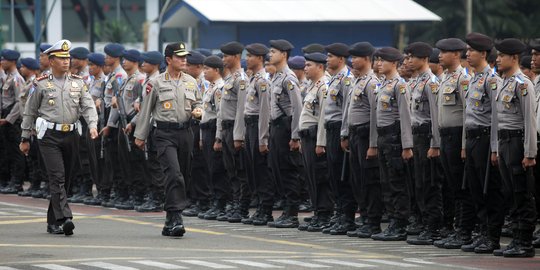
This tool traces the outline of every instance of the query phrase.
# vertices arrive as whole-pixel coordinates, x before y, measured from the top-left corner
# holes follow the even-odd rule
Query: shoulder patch
[[[152,90],[153,86],[152,83],[148,82],[150,83],[147,83],[146,88],[146,93],[149,94]]]
[[[267,89],[267,84],[263,82],[263,83],[260,84],[260,88],[261,92],[265,92]]]
[[[40,81],[45,79],[49,77],[46,73],[45,75],[40,76],[36,78],[36,81]]]
[[[524,83],[520,85],[520,88],[522,96],[526,96],[528,93],[527,89],[528,85],[527,83]]]
[[[294,88],[294,86],[292,82],[290,81],[288,81],[287,84],[287,89],[289,90],[293,90]]]
[[[430,82],[432,83],[429,83],[429,88],[430,86],[431,91],[433,94],[437,94],[438,92],[438,84],[434,82]]]
[[[398,85],[398,89],[401,94],[405,94],[406,92],[406,85],[402,83],[399,83]]]
[[[246,82],[244,80],[240,80],[239,85],[240,90],[245,90],[246,88]]]
[[[488,80],[489,82],[489,86],[491,90],[497,90],[497,80],[496,78],[492,78]]]
[[[465,79],[460,82],[460,83],[462,87],[463,91],[467,91],[469,86],[469,80],[467,79]]]
[[[84,79],[80,76],[75,74],[71,74],[71,77],[77,79]]]
[[[345,77],[344,79],[344,83],[346,86],[350,86],[351,82],[350,78],[349,77]]]

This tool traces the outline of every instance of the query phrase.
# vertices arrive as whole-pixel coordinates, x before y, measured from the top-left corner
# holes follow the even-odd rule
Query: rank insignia
[[[522,96],[526,96],[528,94],[527,87],[528,86],[527,83],[523,83],[525,84],[521,84],[520,87],[521,92]]]
[[[264,83],[260,85],[260,88],[261,92],[265,92],[267,89],[267,85]]]
[[[171,109],[172,107],[172,103],[169,101],[165,101],[163,104],[163,108],[167,110]]]
[[[55,105],[55,101],[53,99],[49,99],[51,100],[48,100],[48,104],[51,106],[54,106]]]
[[[289,81],[287,84],[287,88],[290,90],[293,90],[294,88],[294,84],[293,86],[292,82]]]
[[[435,94],[438,92],[438,85],[435,83],[430,83],[429,85],[432,93]]]

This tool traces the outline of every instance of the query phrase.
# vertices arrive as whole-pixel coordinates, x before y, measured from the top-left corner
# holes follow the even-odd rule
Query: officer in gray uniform
[[[464,126],[466,131],[466,175],[467,181],[475,207],[480,230],[480,234],[476,237],[470,245],[464,245],[460,248],[465,252],[486,253],[491,253],[496,249],[500,248],[501,229],[504,222],[505,207],[500,174],[497,167],[497,116],[495,111],[497,90],[502,86],[502,81],[494,69],[490,68],[487,62],[487,57],[493,48],[493,42],[491,38],[479,33],[469,33],[466,38],[467,48],[467,60],[475,74],[471,80],[465,95],[466,103],[466,113]]]
[[[138,118],[134,135],[136,145],[143,150],[151,128],[151,116],[156,122],[156,128],[154,132],[154,139],[157,152],[157,157],[166,176],[165,189],[165,202],[166,220],[162,232],[163,236],[181,237],[185,232],[181,214],[188,203],[186,191],[185,175],[188,175],[191,168],[191,158],[193,146],[193,135],[190,125],[192,117],[200,118],[202,114],[201,97],[194,78],[182,72],[185,68],[186,62],[186,57],[189,53],[186,48],[184,43],[170,43],[165,50],[165,56],[168,66],[166,72],[161,74],[147,84],[148,94],[144,99],[140,114]]]
[[[415,203],[419,210],[421,218],[418,222],[422,223],[424,229],[417,238],[408,239],[406,243],[418,245],[431,245],[434,240],[439,240],[439,229],[442,218],[442,198],[441,187],[443,179],[443,171],[439,157],[440,139],[439,132],[437,99],[438,79],[429,68],[428,59],[433,50],[429,44],[422,42],[416,42],[410,44],[407,48],[410,58],[409,66],[416,76],[410,83],[412,100],[412,120],[414,167],[414,189]]]
[[[223,149],[224,162],[233,190],[233,195],[234,205],[227,217],[217,218],[221,221],[227,221],[236,223],[241,222],[242,218],[248,217],[251,198],[251,193],[246,172],[246,167],[247,157],[244,143],[245,135],[244,109],[248,82],[248,78],[244,71],[240,65],[240,59],[244,46],[237,42],[230,42],[220,47],[224,55],[223,61],[225,68],[229,69],[231,74],[225,78],[220,105],[217,124],[221,137],[216,140],[217,150]]]
[[[531,57],[531,70],[535,75],[534,82],[534,86],[536,98],[536,103],[537,121],[540,119],[538,115],[538,110],[540,103],[540,39],[534,39],[528,44],[532,48]],[[535,167],[534,173],[535,179],[537,184],[535,185],[536,189],[536,202],[537,216],[540,216],[540,163],[538,155],[537,156],[537,163]],[[533,245],[536,248],[540,248],[540,228],[533,233],[534,238]],[[537,144],[540,144],[540,139],[537,137]],[[537,122],[537,128],[540,126]]]
[[[75,75],[69,75],[69,50],[72,42],[66,40],[61,40],[44,52],[49,55],[52,71],[50,75],[45,75],[37,78],[25,108],[22,125],[22,138],[19,148],[24,154],[28,154],[30,147],[29,142],[32,131],[36,130],[40,148],[49,179],[49,184],[51,196],[47,216],[47,232],[56,234],[63,233],[67,236],[72,235],[75,227],[72,221],[73,216],[67,201],[67,191],[70,187],[70,182],[75,172],[75,167],[77,160],[80,130],[80,123],[78,119],[82,115],[88,123],[91,138],[95,139],[98,135],[97,128],[97,114],[94,103],[82,78]]]
[[[24,189],[22,187],[24,179],[24,158],[17,146],[20,140],[21,129],[20,131],[21,115],[19,104],[19,98],[21,90],[24,86],[24,80],[17,70],[16,63],[20,56],[19,52],[8,49],[3,49],[2,56],[1,65],[7,76],[2,87],[0,95],[0,107],[1,111],[0,120],[0,138],[2,146],[5,150],[5,154],[0,156],[0,164],[2,164],[0,180],[1,178],[5,183],[9,182],[6,187],[0,190],[0,193],[7,194],[16,194]]]
[[[274,201],[274,183],[269,169],[268,156],[269,123],[270,119],[270,82],[267,78],[266,72],[263,66],[264,62],[264,57],[268,54],[269,50],[264,44],[257,43],[246,46],[247,54],[247,67],[253,74],[250,79],[247,89],[247,94],[245,106],[246,142],[247,153],[249,162],[248,168],[256,175],[254,182],[254,194],[258,199],[258,204],[257,211],[247,219],[241,221],[245,224],[265,225],[269,222],[273,221],[272,212]]]
[[[361,211],[361,215],[368,218],[363,225],[354,231],[346,232],[349,237],[369,238],[373,235],[381,232],[380,224],[384,205],[382,199],[379,168],[379,162],[377,158],[377,143],[376,108],[376,91],[379,81],[371,68],[372,58],[375,48],[368,42],[358,42],[349,47],[349,52],[352,57],[352,65],[358,74],[353,83],[345,107],[341,132],[341,136],[350,138],[343,141],[351,152],[349,156],[352,173],[351,184],[357,202]]]
[[[354,221],[357,206],[349,180],[350,175],[349,160],[342,148],[341,141],[348,140],[347,136],[341,136],[342,123],[345,105],[349,96],[349,89],[351,86],[353,76],[346,64],[349,53],[349,48],[346,44],[340,43],[334,43],[325,47],[328,55],[327,64],[327,69],[331,76],[328,85],[328,93],[326,97],[325,113],[326,145],[327,160],[331,186],[336,205],[336,214],[331,223],[332,226],[323,229],[323,233],[338,235],[345,235],[348,231],[352,231],[356,230],[356,225]]]
[[[498,162],[501,175],[503,179],[511,189],[513,196],[513,205],[510,217],[512,222],[513,236],[512,242],[504,249],[495,251],[499,256],[501,250],[504,257],[535,257],[535,251],[532,245],[532,237],[536,223],[536,211],[534,199],[534,178],[532,173],[537,153],[537,136],[535,108],[536,99],[532,82],[519,70],[519,55],[526,50],[527,46],[517,39],[506,39],[494,45],[498,51],[497,64],[504,80],[502,88],[497,91],[496,102],[498,125]]]
[[[227,215],[226,210],[226,206],[232,199],[232,191],[225,168],[222,151],[214,151],[213,147],[216,138],[221,138],[221,131],[217,129],[217,122],[224,83],[222,78],[223,68],[223,61],[217,56],[209,56],[204,61],[204,74],[205,78],[210,84],[203,97],[203,103],[204,113],[200,122],[202,147],[203,154],[209,169],[211,185],[213,190],[214,198],[214,203],[210,209],[205,212],[200,213],[197,217],[209,220],[215,220],[220,216],[224,217]]]
[[[394,241],[401,241],[407,239],[406,225],[410,213],[409,204],[409,196],[407,188],[407,177],[410,177],[410,170],[407,163],[413,156],[413,143],[410,112],[410,91],[405,81],[398,75],[397,66],[404,56],[396,48],[384,47],[376,52],[375,57],[381,58],[378,71],[386,77],[377,90],[377,122],[379,163],[381,175],[381,182],[384,196],[389,197],[384,201],[391,220],[389,226],[382,232],[371,236],[373,240]]]
[[[465,111],[465,93],[469,86],[470,76],[460,64],[461,54],[466,48],[465,42],[456,38],[448,38],[437,42],[436,47],[441,50],[439,58],[441,64],[445,69],[441,83],[437,91],[438,98],[439,125],[441,140],[441,159],[445,176],[448,183],[449,192],[443,195],[449,196],[454,200],[455,210],[455,221],[450,214],[446,214],[445,226],[452,227],[449,223],[453,221],[456,232],[443,239],[435,241],[434,245],[441,248],[454,249],[460,249],[462,245],[466,245],[472,243],[471,232],[474,226],[475,214],[471,196],[467,185],[462,185],[464,174],[465,146],[465,132],[463,128]],[[444,210],[452,212],[451,207]]]
[[[301,110],[301,95],[297,78],[287,65],[287,61],[294,46],[287,40],[279,39],[281,40],[271,40],[270,45],[269,62],[276,67],[276,74],[272,77],[271,90],[270,113],[271,120],[270,123],[270,132],[269,147],[271,151],[269,156],[272,173],[276,182],[276,188],[277,192],[280,196],[285,198],[284,209],[282,215],[277,218],[275,222],[269,222],[267,226],[279,228],[296,228],[299,224],[298,219],[301,185],[299,181],[301,162],[299,128],[299,121]]]
[[[314,215],[309,222],[299,225],[298,229],[303,231],[316,232],[320,232],[325,227],[329,226],[330,218],[334,209],[333,196],[330,187],[326,156],[326,130],[324,127],[324,107],[326,103],[327,85],[325,81],[326,60],[327,56],[322,53],[317,52],[305,54],[306,63],[305,72],[307,78],[311,83],[306,90],[306,96],[304,99],[304,106],[300,118],[300,134],[303,152],[302,154],[308,182],[308,190],[314,210]]]

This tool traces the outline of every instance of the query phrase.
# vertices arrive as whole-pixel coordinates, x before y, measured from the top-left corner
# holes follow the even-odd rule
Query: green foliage
[[[121,20],[110,20],[108,21],[104,21],[96,25],[95,30],[96,36],[98,41],[107,42],[112,42],[124,44],[125,43],[130,43],[138,41],[135,33],[134,33],[127,23]]]

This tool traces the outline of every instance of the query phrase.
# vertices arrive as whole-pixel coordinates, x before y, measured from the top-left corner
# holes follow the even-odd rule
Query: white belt
[[[78,128],[78,123],[72,124],[58,124],[50,122],[48,122],[47,125],[47,129],[51,129],[63,132],[70,132]]]

